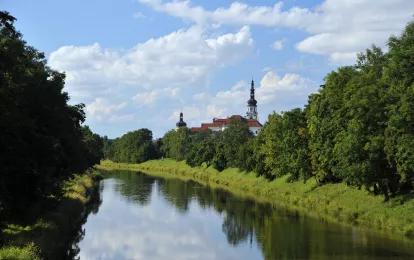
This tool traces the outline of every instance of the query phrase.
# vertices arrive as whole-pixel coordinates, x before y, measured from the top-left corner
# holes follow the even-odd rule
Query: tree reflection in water
[[[101,181],[99,186],[94,189],[91,195],[91,201],[87,205],[85,211],[82,216],[79,224],[79,228],[75,231],[74,231],[69,240],[67,252],[66,257],[67,260],[75,260],[73,259],[80,260],[79,253],[80,253],[79,242],[82,241],[85,235],[85,230],[82,228],[91,213],[94,215],[99,212],[99,208],[103,202],[101,194],[104,188],[104,183]]]
[[[206,210],[211,209],[216,215],[220,215],[222,220],[221,230],[225,235],[230,246],[235,248],[243,244],[250,244],[258,247],[265,259],[387,259],[391,258],[398,259],[403,259],[408,256],[412,256],[410,245],[379,236],[373,234],[326,222],[320,219],[313,218],[300,214],[296,211],[287,210],[268,203],[263,203],[233,195],[222,189],[215,189],[203,186],[193,181],[184,181],[176,179],[167,179],[157,178],[136,172],[120,171],[114,171],[110,177],[115,180],[114,190],[123,196],[128,202],[140,205],[150,205],[153,191],[157,193],[164,201],[176,208],[180,215],[192,214],[192,208],[197,206]],[[80,241],[84,235],[84,231],[80,230],[75,237],[74,241]],[[90,208],[96,212],[100,202]],[[75,256],[80,250],[74,246],[73,251]],[[192,223],[182,223],[183,228]],[[209,221],[207,214],[205,221]]]

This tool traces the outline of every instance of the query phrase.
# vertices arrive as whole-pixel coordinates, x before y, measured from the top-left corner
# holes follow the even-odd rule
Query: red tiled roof
[[[251,127],[262,127],[262,124],[255,119],[247,119],[248,126]]]
[[[211,123],[203,123],[202,122],[201,127],[193,127],[191,128],[191,132],[195,133],[206,130],[210,127],[219,127],[228,125],[233,120],[242,120],[245,118],[239,115],[232,115],[231,117],[223,119],[213,119],[215,120]],[[262,127],[262,124],[255,119],[247,119],[248,126],[251,127]]]
[[[195,133],[206,130],[204,129],[203,129],[200,127],[192,127],[191,130],[191,132]]]

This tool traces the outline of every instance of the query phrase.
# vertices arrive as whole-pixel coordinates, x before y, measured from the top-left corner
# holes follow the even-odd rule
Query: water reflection
[[[80,251],[79,242],[83,240],[86,233],[84,228],[82,227],[86,222],[90,214],[96,215],[99,211],[99,209],[103,201],[101,195],[104,187],[102,181],[99,186],[95,189],[93,191],[91,196],[91,200],[88,204],[83,215],[79,224],[80,228],[77,230],[75,230],[70,239],[71,243],[69,243],[66,255],[66,259],[70,260],[75,259],[80,259],[79,255]]]
[[[135,172],[117,171],[112,173],[111,178],[103,181],[105,187],[102,192],[103,200],[98,213],[89,217],[84,227],[86,231],[78,245],[81,259],[392,259],[409,259],[414,257],[413,242],[397,241],[373,234],[307,217],[294,212],[276,208],[269,204],[261,203],[231,195],[225,191],[202,186],[194,182],[171,179],[161,179]]]

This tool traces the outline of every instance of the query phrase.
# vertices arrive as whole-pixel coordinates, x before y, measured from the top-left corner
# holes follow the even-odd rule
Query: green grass
[[[0,259],[15,260],[40,260],[38,248],[32,243],[30,243],[25,246],[21,247],[12,246],[8,246],[3,248],[0,248]]]
[[[373,196],[366,191],[353,188],[341,183],[318,186],[314,179],[310,179],[307,183],[297,182],[290,183],[286,182],[288,175],[270,182],[262,177],[256,177],[255,173],[245,173],[233,168],[227,169],[220,173],[213,168],[200,167],[192,168],[183,162],[178,162],[168,159],[150,161],[140,164],[130,164],[114,163],[110,161],[102,161],[98,168],[108,170],[119,169],[143,171],[149,174],[161,176],[173,176],[186,179],[192,179],[205,184],[220,186],[233,192],[258,199],[300,210],[312,215],[316,215],[331,221],[341,222],[386,232],[399,237],[404,236],[414,238],[414,193],[396,197],[385,203],[383,196]]]
[[[64,196],[55,209],[44,213],[41,218],[34,223],[29,223],[25,226],[9,223],[0,233],[5,240],[7,245],[0,248],[0,259],[60,259],[64,251],[71,233],[77,228],[87,204],[91,200],[94,189],[97,187],[98,180],[102,178],[99,172],[90,170],[87,174],[77,175],[64,183]]]

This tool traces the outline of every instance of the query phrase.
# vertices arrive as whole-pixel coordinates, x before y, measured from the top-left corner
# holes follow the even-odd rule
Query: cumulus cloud
[[[65,71],[67,75],[65,89],[71,97],[71,102],[77,103],[82,102],[87,104],[87,111],[88,125],[91,121],[108,122],[135,122],[142,120],[141,124],[154,124],[154,128],[161,130],[168,124],[168,120],[163,120],[171,115],[171,107],[177,107],[172,102],[180,102],[183,106],[199,88],[205,87],[212,73],[220,67],[227,67],[242,59],[249,53],[253,46],[253,41],[249,26],[244,26],[234,33],[229,33],[210,37],[202,27],[195,25],[186,30],[181,29],[159,38],[151,39],[143,43],[139,43],[130,49],[118,50],[104,49],[98,42],[88,46],[63,46],[50,54],[49,64],[54,70]],[[145,115],[138,115],[136,109],[145,106]],[[116,103],[112,100],[129,100],[133,102],[128,106],[123,102]],[[163,108],[151,109],[162,101]],[[152,122],[154,118],[158,119]]]
[[[332,62],[338,63],[349,62],[356,52],[362,52],[373,43],[385,48],[385,42],[391,34],[398,34],[412,18],[414,7],[414,0],[399,0],[395,1],[385,0],[377,0],[374,5],[371,0],[350,0],[346,1],[330,0],[325,0],[313,9],[303,8],[295,6],[287,10],[283,10],[283,2],[279,2],[272,6],[252,6],[234,1],[229,7],[221,7],[211,11],[207,10],[200,6],[192,5],[190,0],[166,2],[159,0],[139,0],[139,2],[149,5],[154,9],[164,13],[200,24],[205,24],[209,22],[222,24],[245,25],[259,25],[273,27],[289,27],[306,31],[311,35],[296,45],[297,49],[302,52],[328,56]],[[283,46],[277,43],[276,48]]]
[[[233,91],[245,88],[247,85],[247,83],[243,80],[240,81],[234,85],[231,89]]]
[[[156,101],[166,98],[177,98],[180,90],[179,88],[165,88],[163,89],[156,89],[150,92],[141,92],[135,95],[132,99],[137,106],[139,107],[151,105],[154,105]]]
[[[277,74],[271,71],[264,75],[260,82],[260,88],[257,89],[257,101],[264,105],[273,104],[276,102],[280,102],[284,103],[291,102],[296,105],[299,105],[299,100],[303,101],[302,104],[304,104],[308,95],[309,95],[311,91],[315,89],[314,83],[310,80],[303,77],[297,74],[292,74],[288,73],[281,77]]]
[[[220,7],[213,11],[208,11],[200,6],[192,6],[189,0],[166,2],[159,0],[137,0],[142,3],[150,5],[155,10],[166,13],[170,15],[201,24],[211,21],[218,23],[240,25],[245,24],[275,26],[289,26],[296,27],[301,26],[301,22],[308,17],[312,19],[312,14],[308,9],[295,7],[290,9],[287,11],[282,11],[283,3],[279,2],[272,6],[250,6],[244,3],[234,2],[227,8]]]
[[[108,100],[101,98],[96,98],[93,102],[86,106],[86,110],[87,116],[99,121],[101,121],[114,112],[124,109],[127,105],[127,103],[123,102],[119,104],[111,104]]]
[[[97,43],[90,46],[64,46],[50,54],[49,65],[53,68],[67,73],[66,89],[71,96],[82,97],[90,97],[109,90],[125,87],[141,89],[148,89],[163,88],[167,82],[171,88],[181,87],[192,87],[201,85],[212,72],[219,67],[225,67],[243,58],[251,50],[253,43],[249,26],[244,26],[238,32],[218,36],[214,38],[207,38],[204,30],[198,26],[194,26],[186,30],[179,30],[165,36],[138,44],[131,49],[121,52],[104,49]]]

